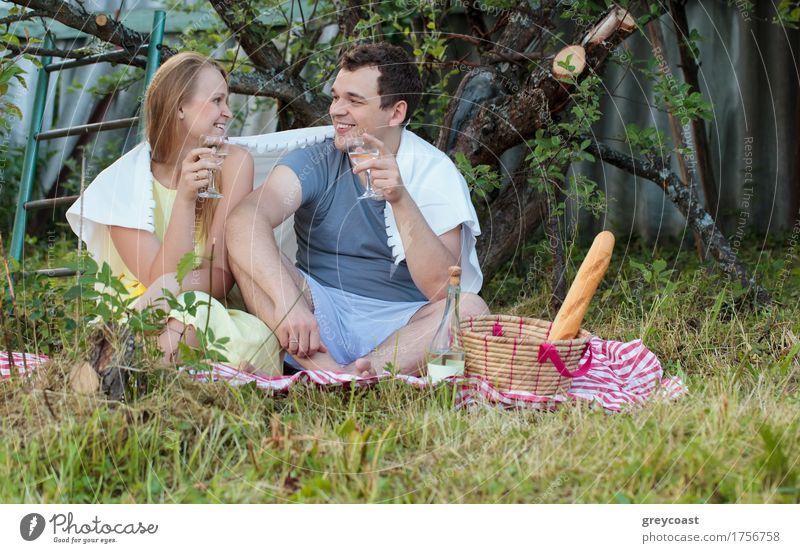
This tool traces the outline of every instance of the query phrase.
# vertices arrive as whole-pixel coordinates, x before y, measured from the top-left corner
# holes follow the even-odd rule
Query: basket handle
[[[567,369],[556,348],[552,343],[544,342],[539,346],[538,357],[538,363],[549,361],[553,364],[560,375],[566,378],[575,378],[585,375],[590,369],[592,362],[592,354],[591,347],[587,346],[589,349],[588,359],[572,373]]]

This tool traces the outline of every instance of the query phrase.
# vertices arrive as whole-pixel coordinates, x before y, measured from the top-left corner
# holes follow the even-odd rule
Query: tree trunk
[[[351,37],[357,24],[361,20],[366,19],[367,15],[363,8],[364,0],[333,0],[333,3],[336,8],[336,17],[339,30],[344,37]]]
[[[691,121],[691,132],[696,164],[705,198],[705,205],[711,216],[717,221],[719,199],[717,187],[710,155],[705,123],[704,119],[696,119]],[[670,1],[670,10],[676,29],[681,62],[680,66],[683,73],[685,82],[695,91],[700,92],[697,63],[686,41],[690,33],[685,7],[685,1],[674,1]]]
[[[675,155],[678,161],[681,180],[691,188],[695,186],[695,174],[694,165],[690,168],[684,155],[681,151],[688,147],[681,124],[673,106],[668,106],[668,117],[675,147]],[[652,48],[657,60],[660,55],[664,63],[662,70],[662,78],[674,82],[674,78],[667,64],[663,38],[658,20],[653,20],[647,26],[648,32],[650,36]],[[702,242],[698,234],[693,233],[696,252],[702,262],[705,258]]]
[[[477,244],[480,264],[486,281],[490,280],[503,264],[516,258],[532,232],[541,224],[546,204],[545,196],[528,183],[528,171],[523,169],[514,175],[507,193],[501,195],[491,205],[491,215],[487,223],[483,223],[482,234],[478,237]]]

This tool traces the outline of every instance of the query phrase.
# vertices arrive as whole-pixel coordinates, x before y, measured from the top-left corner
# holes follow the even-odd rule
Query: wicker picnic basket
[[[577,367],[592,335],[582,329],[576,339],[547,342],[548,333],[552,323],[548,321],[508,315],[497,314],[474,317],[461,322],[462,341],[465,352],[465,375],[481,377],[499,389],[530,392],[540,395],[552,395],[568,392],[573,377],[583,375],[588,369],[589,362],[585,367]]]

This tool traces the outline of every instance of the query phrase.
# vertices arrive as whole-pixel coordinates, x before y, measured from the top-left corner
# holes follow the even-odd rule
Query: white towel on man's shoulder
[[[461,236],[461,290],[467,292],[478,293],[483,281],[476,250],[476,238],[481,232],[478,220],[465,179],[447,155],[408,130],[404,130],[396,158],[403,182],[412,197],[435,234],[440,235],[463,224]],[[384,213],[388,239],[396,265],[405,259],[405,250],[409,245],[404,245],[399,234],[391,206],[387,203]]]

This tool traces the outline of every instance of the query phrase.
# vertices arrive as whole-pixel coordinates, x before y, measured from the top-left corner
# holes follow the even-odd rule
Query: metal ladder
[[[65,69],[79,67],[107,61],[108,52],[75,60],[53,63],[50,56],[42,56],[42,67],[39,69],[31,121],[23,163],[23,168],[9,253],[11,258],[21,260],[23,252],[24,238],[28,212],[37,209],[50,208],[74,202],[80,196],[70,196],[30,201],[32,192],[40,141],[130,127],[139,124],[138,135],[143,136],[143,120],[141,116],[50,130],[45,132],[41,131],[50,73]],[[144,80],[145,91],[160,63],[160,52],[163,40],[166,16],[164,11],[159,10],[154,13],[150,39],[147,45],[147,59]],[[60,268],[34,271],[47,276],[67,276],[75,274],[73,269]],[[47,33],[44,43],[44,49],[50,49],[54,47],[51,36]]]

